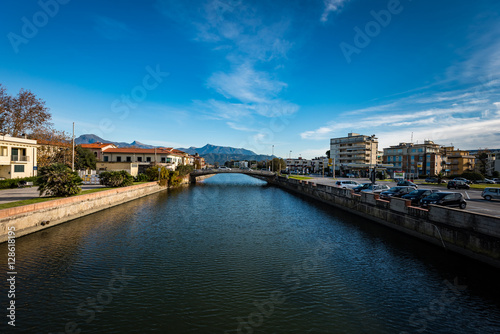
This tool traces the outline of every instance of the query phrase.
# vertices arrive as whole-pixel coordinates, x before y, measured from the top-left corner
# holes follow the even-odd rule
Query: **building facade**
[[[13,137],[6,135],[0,135],[0,179],[6,179],[30,177],[37,175],[37,141],[29,139]]]
[[[332,138],[330,141],[330,156],[335,167],[335,170],[340,172],[340,176],[349,173],[353,173],[356,175],[366,176],[370,168],[380,163],[380,155],[378,149],[378,140],[375,135],[369,136],[356,133],[348,133],[347,137]]]
[[[388,165],[392,164],[394,166],[387,169],[391,173],[398,172],[402,172],[406,174],[407,178],[416,178],[420,175],[430,176],[431,175],[436,175],[441,172],[445,172],[444,166],[443,151],[442,147],[427,139],[423,144],[403,143],[383,149],[383,163]]]
[[[450,146],[451,147],[445,147],[444,149],[446,157],[446,161],[445,163],[450,174],[453,175],[461,174],[465,172],[473,172],[475,169],[475,163],[476,157],[472,155],[467,151],[456,149],[455,151],[454,147]]]
[[[99,161],[103,161],[103,152],[107,149],[114,148],[118,148],[113,144],[109,143],[95,142],[96,143],[86,144],[81,144],[79,145],[83,148],[88,149],[93,152],[98,162]]]

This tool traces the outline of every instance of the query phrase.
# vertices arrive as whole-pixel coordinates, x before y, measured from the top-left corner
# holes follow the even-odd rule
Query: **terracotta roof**
[[[69,143],[59,142],[52,141],[40,139],[38,139],[37,142],[37,144],[43,145],[56,146],[67,146],[71,145]]]
[[[86,144],[81,144],[80,146],[84,148],[103,148],[107,146],[111,145],[115,147],[115,145],[111,143],[107,143],[95,142],[96,143]]]
[[[178,153],[170,151],[163,148],[152,149],[136,148],[109,148],[104,150],[104,153],[113,153],[134,154],[155,154],[155,151],[157,154],[161,154],[182,155]],[[177,151],[180,152],[182,151]]]

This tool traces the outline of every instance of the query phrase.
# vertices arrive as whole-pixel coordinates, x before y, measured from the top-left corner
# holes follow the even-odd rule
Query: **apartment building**
[[[37,142],[38,141],[24,138],[12,137],[11,136],[2,134],[0,137],[0,179],[21,178],[35,176],[37,175]]]
[[[383,163],[388,165],[392,164],[394,167],[388,168],[388,172],[404,172],[410,178],[416,178],[420,175],[435,175],[441,172],[445,172],[443,165],[443,150],[441,146],[429,140],[425,140],[423,144],[403,143],[383,149]]]
[[[330,141],[330,157],[335,159],[335,163],[338,165],[343,165],[348,166],[349,164],[368,165],[377,165],[378,141],[375,135],[370,136],[362,135],[355,133],[348,133],[348,137],[332,138]]]
[[[467,151],[456,149],[452,146],[444,147],[444,150],[446,158],[446,169],[449,170],[450,174],[461,174],[465,172],[473,172],[475,169],[475,162],[476,158],[474,155],[470,155],[469,151]]]

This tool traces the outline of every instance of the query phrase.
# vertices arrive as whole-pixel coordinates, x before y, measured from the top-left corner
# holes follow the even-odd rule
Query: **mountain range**
[[[205,159],[208,164],[223,164],[227,161],[254,160],[261,161],[273,158],[268,155],[260,155],[252,151],[241,148],[237,148],[207,144],[200,148],[193,147],[185,148],[176,148],[179,150],[187,153],[191,155],[198,154]],[[134,140],[132,143],[118,142],[107,140],[93,134],[84,134],[75,139],[75,144],[79,145],[82,144],[89,144],[97,142],[111,143],[119,147],[128,148],[126,147],[149,148],[160,147],[142,143]]]

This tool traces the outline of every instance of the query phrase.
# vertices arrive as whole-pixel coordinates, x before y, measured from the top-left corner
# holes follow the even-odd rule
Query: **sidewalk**
[[[0,190],[0,204],[30,199],[39,197],[38,187],[34,186],[34,187],[25,188],[21,188],[7,189]],[[83,185],[80,187],[84,190],[99,188],[104,187],[101,185]]]

